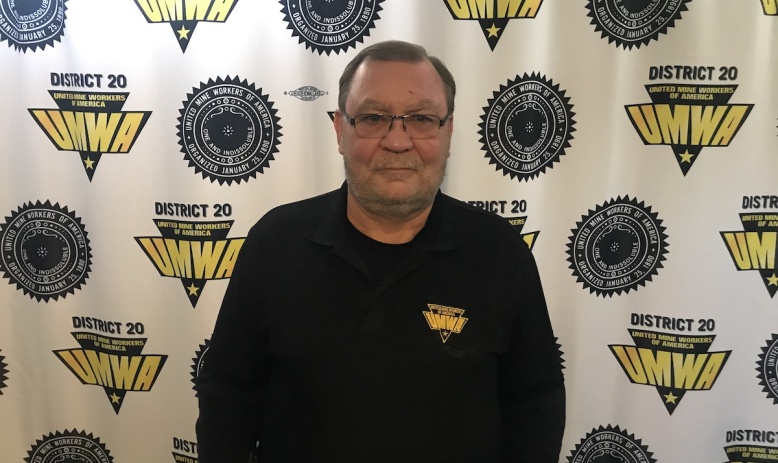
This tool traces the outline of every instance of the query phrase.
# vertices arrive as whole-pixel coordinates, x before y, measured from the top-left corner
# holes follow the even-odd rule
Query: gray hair
[[[363,49],[347,64],[339,80],[338,106],[341,112],[345,112],[345,103],[350,90],[354,75],[358,67],[367,60],[416,63],[427,60],[432,64],[443,81],[448,108],[447,115],[453,114],[454,108],[454,103],[456,88],[454,77],[443,62],[437,57],[428,55],[426,49],[418,45],[402,41],[390,40],[374,44]]]

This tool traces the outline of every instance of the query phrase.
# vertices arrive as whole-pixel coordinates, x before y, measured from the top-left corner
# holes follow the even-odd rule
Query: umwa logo
[[[129,152],[151,114],[151,111],[121,111],[130,92],[103,92],[60,90],[48,90],[57,105],[57,109],[29,109],[30,113],[40,127],[59,151],[75,151],[79,152],[84,169],[91,182],[102,154],[107,153],[125,154]],[[124,88],[127,83],[126,77],[121,74],[104,76],[100,74],[88,73],[51,73],[51,86],[98,88],[105,84],[110,88]]]
[[[737,78],[738,70],[734,67],[722,67],[717,70],[712,66],[661,66],[650,68],[649,79],[672,79],[676,82],[644,85],[653,102],[624,106],[635,129],[645,145],[666,145],[671,146],[677,162],[684,176],[688,173],[704,147],[726,147],[730,144],[753,108],[754,104],[730,104],[729,100],[737,89],[737,85],[686,84],[682,80],[712,80],[731,81]]]
[[[455,20],[477,20],[492,51],[494,50],[510,20],[518,18],[535,18],[544,0],[444,0],[449,11]]]
[[[428,304],[429,311],[424,311],[423,314],[431,330],[438,331],[440,335],[442,342],[446,343],[452,333],[461,333],[468,319],[463,316],[465,310],[457,308],[449,307],[436,304]]]
[[[655,387],[661,398],[669,414],[673,413],[687,391],[710,391],[732,351],[713,352],[709,350],[716,336],[710,333],[715,329],[715,320],[709,319],[675,318],[633,313],[630,318],[633,326],[660,328],[662,331],[639,329],[629,329],[634,345],[609,345],[610,350],[618,361],[631,383]]]
[[[743,196],[743,209],[750,209],[740,214],[743,231],[720,231],[737,271],[749,271],[758,272],[771,298],[778,292],[778,272],[776,268],[776,261],[778,254],[778,195],[766,195],[762,196]],[[768,209],[767,211],[752,210],[761,208]]]
[[[245,238],[226,238],[233,224],[233,220],[211,221],[185,221],[160,218],[153,221],[162,236],[147,236],[135,237],[136,241],[160,274],[160,276],[180,279],[193,308],[196,306],[206,282],[210,280],[227,279],[231,277],[234,265]],[[199,217],[208,215],[208,205],[167,203],[156,203],[156,212],[160,214],[195,216]],[[216,204],[214,215],[221,216],[232,214],[230,204]]]
[[[138,322],[122,323],[87,317],[75,316],[73,320],[73,327],[80,330],[71,333],[81,347],[52,351],[84,385],[91,385],[103,388],[115,413],[118,414],[124,402],[125,395],[130,391],[147,392],[152,389],[168,355],[155,355],[141,354],[148,338],[138,337],[145,332],[144,324]],[[114,336],[110,334],[122,335],[124,329],[126,336]]]
[[[199,22],[215,22],[224,23],[229,16],[238,0],[134,0],[149,23],[169,23],[178,41],[182,52],[186,51],[195,28]]]

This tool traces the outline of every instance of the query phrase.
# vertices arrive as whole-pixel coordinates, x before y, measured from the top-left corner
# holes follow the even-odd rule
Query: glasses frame
[[[362,116],[371,116],[390,117],[390,123],[385,133],[379,136],[367,137],[361,135],[357,133],[357,135],[363,138],[382,138],[389,134],[395,120],[400,120],[404,131],[410,138],[417,139],[428,139],[435,138],[438,134],[441,127],[450,119],[450,115],[442,117],[432,114],[421,114],[421,113],[401,115],[396,115],[381,113],[361,113],[351,117],[344,110],[343,114],[350,125],[354,127],[355,133],[357,130],[356,119]],[[424,116],[439,119],[438,131],[434,135],[427,137],[414,137],[407,133],[406,118],[414,116]]]

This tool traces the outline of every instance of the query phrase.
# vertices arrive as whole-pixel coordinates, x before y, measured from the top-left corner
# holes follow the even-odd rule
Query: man
[[[197,430],[200,463],[246,462],[255,444],[259,462],[557,462],[564,425],[564,390],[559,353],[551,328],[536,266],[526,244],[506,221],[440,193],[452,136],[455,83],[445,65],[417,45],[389,40],[363,49],[343,72],[334,126],[347,177],[342,189],[269,211],[251,230],[239,256],[216,323],[203,373],[198,378],[199,415]]]

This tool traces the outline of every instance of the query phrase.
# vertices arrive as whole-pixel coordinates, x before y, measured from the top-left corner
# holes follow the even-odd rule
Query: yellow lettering
[[[63,114],[66,126],[67,126],[70,137],[73,142],[73,150],[80,151],[87,151],[87,139],[85,118],[83,112],[64,111]]]
[[[194,241],[191,246],[194,268],[194,277],[197,279],[211,279],[217,266],[224,250],[226,242],[222,240],[214,243],[210,241],[204,242]]]
[[[88,137],[89,147],[88,151],[97,152],[104,152],[108,150],[109,144],[115,132],[121,117],[121,113],[96,113],[87,113],[86,121],[86,125]]]
[[[696,145],[701,145],[705,146],[709,145],[724,114],[727,110],[727,106],[691,106],[691,125],[692,131],[691,140],[691,144]]]
[[[665,144],[675,144],[688,145],[688,127],[690,107],[687,105],[676,105],[674,112],[668,104],[655,105],[657,115]]]
[[[694,381],[699,377],[700,371],[707,360],[708,354],[703,353],[698,355],[693,354],[685,355],[681,353],[672,353],[673,363],[673,370],[674,376],[673,387],[681,389],[690,389],[694,386]]]
[[[762,0],[764,10],[765,14],[770,15],[778,15],[778,2],[775,1],[777,0]]]
[[[160,368],[163,362],[164,357],[156,355],[151,355],[147,356],[143,356],[143,362],[132,390],[143,391],[147,391],[151,389],[159,373]]]
[[[162,276],[171,277],[175,276],[175,273],[163,239],[160,237],[148,238],[148,237],[135,238],[136,240],[141,246],[146,254],[152,261]]]
[[[649,384],[660,386],[669,386],[671,383],[671,357],[670,352],[664,351],[653,351],[649,349],[641,348],[639,350],[641,360],[647,375],[647,380]]]
[[[657,116],[654,109],[654,105],[649,104],[647,105],[635,105],[627,106],[628,113],[635,127],[638,131],[645,144],[661,144],[663,140],[658,121]]]
[[[130,150],[140,130],[145,123],[150,113],[142,112],[128,112],[123,114],[121,125],[116,132],[116,137],[111,146],[110,152],[117,153],[125,153]]]
[[[172,263],[175,274],[179,277],[192,278],[192,264],[190,248],[190,241],[177,241],[173,239],[165,239],[166,247]]]
[[[721,369],[729,354],[729,352],[714,352],[716,353],[711,353],[709,359],[704,368],[697,382],[694,387],[696,389],[710,389],[717,378]]]
[[[112,374],[111,373],[111,363],[108,354],[101,352],[100,353],[90,350],[86,350],[86,356],[90,365],[95,374],[97,384],[111,388],[114,387]]]
[[[451,11],[453,16],[458,19],[470,19],[470,12],[469,8],[467,4],[467,0],[447,0],[448,6]]]
[[[56,109],[44,110],[30,110],[33,116],[52,142],[61,150],[70,151],[74,150],[73,143],[69,135],[66,124],[62,116],[62,112]]]
[[[218,270],[213,277],[215,279],[222,279],[231,277],[239,252],[246,238],[237,238],[229,240],[229,245],[223,257]]]
[[[609,346],[616,357],[629,377],[631,382],[639,384],[647,384],[647,378],[637,351],[637,348],[633,346],[629,346],[613,345],[614,346]]]
[[[75,349],[73,350],[69,350],[55,351],[55,353],[65,364],[80,380],[84,384],[96,384],[97,382],[96,378],[82,349]]]
[[[226,20],[231,11],[234,6],[235,0],[212,0],[213,4],[208,14],[207,20],[209,21],[222,22]]]
[[[509,18],[528,17],[533,18],[536,16],[542,2],[542,0],[498,0],[498,18]]]
[[[126,356],[112,355],[110,359],[115,381],[115,389],[124,390],[132,390],[133,382],[139,365],[141,361],[141,357],[137,356]]]
[[[712,145],[719,146],[728,146],[734,136],[739,129],[751,108],[751,105],[734,105],[729,107],[729,109],[716,135],[711,142]]]

